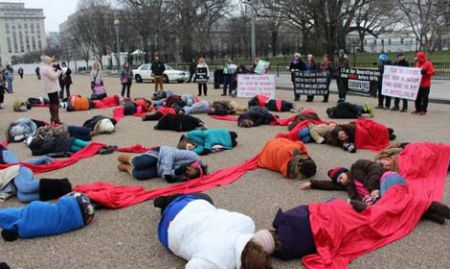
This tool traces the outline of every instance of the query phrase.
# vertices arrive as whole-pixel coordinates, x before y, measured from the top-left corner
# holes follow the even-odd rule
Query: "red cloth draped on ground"
[[[441,201],[450,157],[450,145],[441,145],[429,143],[409,144],[398,158],[401,173],[406,179],[408,186],[396,186],[389,189],[377,203],[364,211],[360,214],[353,210],[349,204],[342,200],[337,200],[327,203],[309,204],[311,225],[318,253],[306,256],[301,260],[307,268],[346,268],[352,260],[364,254],[388,244],[405,236],[412,231],[432,201]]]
[[[373,121],[368,119],[359,119],[355,121],[356,126],[355,139],[355,145],[357,149],[365,149],[374,151],[378,151],[386,148],[389,144],[389,132],[387,128],[382,124]]]
[[[218,120],[229,121],[238,121],[238,116],[224,115],[210,115],[210,117],[211,117]]]
[[[308,124],[330,124],[334,122],[327,122],[320,120],[303,120],[295,126],[292,130],[287,133],[280,133],[276,135],[276,137],[281,138],[287,138],[293,141],[295,141],[299,140],[298,135],[298,133],[301,129],[306,128],[310,125]]]
[[[125,108],[123,107],[118,107],[113,110],[113,114],[112,118],[118,122],[125,116],[124,111],[125,113]],[[145,117],[147,113],[145,112],[138,112],[134,114],[131,116],[137,117],[141,117],[139,118]]]
[[[4,147],[5,148],[7,148],[9,144],[7,140],[6,140],[2,142],[1,141],[0,145]]]
[[[147,190],[140,186],[132,185],[124,185],[120,186],[105,182],[99,182],[75,186],[73,190],[87,194],[93,201],[106,207],[114,209],[128,207],[158,197],[181,193],[190,193],[206,191],[221,186],[231,184],[237,180],[246,173],[257,168],[258,155],[240,164],[222,169],[197,179],[157,189]]]
[[[295,119],[295,116],[291,116],[293,117],[286,118],[282,118],[276,117],[275,121],[272,121],[270,125],[286,126]],[[210,117],[211,117],[218,120],[229,121],[238,121],[238,116],[224,115],[226,116],[214,115],[210,115]]]
[[[79,151],[75,153],[70,157],[66,159],[60,160],[58,159],[49,164],[36,165],[32,164],[26,163],[21,162],[20,165],[30,168],[34,173],[43,173],[56,170],[72,165],[81,160],[87,158],[91,157],[97,154],[98,150],[107,145],[104,144],[93,142],[87,146]],[[143,153],[151,149],[153,147],[144,147],[138,144],[130,147],[121,147],[116,150],[120,152],[137,153]],[[3,169],[16,164],[0,164],[0,169]]]
[[[176,115],[177,113],[175,109],[171,107],[165,107],[163,106],[158,108],[157,107],[156,112],[157,112],[161,113],[163,116],[170,115],[168,114]]]
[[[30,106],[35,107],[49,107],[49,104],[33,104]]]
[[[93,103],[94,108],[97,109],[104,108],[108,108],[112,107],[119,106],[119,96],[115,95],[114,96],[108,97],[106,97],[101,100],[94,100]]]

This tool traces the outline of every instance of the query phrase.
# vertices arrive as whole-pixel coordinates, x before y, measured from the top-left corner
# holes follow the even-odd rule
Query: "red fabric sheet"
[[[298,124],[290,131],[287,133],[280,133],[276,135],[276,137],[281,138],[287,138],[293,141],[295,141],[299,140],[298,136],[298,132],[302,129],[309,126],[309,124],[330,124],[333,122],[327,122],[320,120],[306,120],[302,121]]]
[[[366,149],[374,151],[379,151],[385,148],[389,145],[389,131],[385,126],[381,124],[368,119],[359,119],[355,121],[356,125],[355,141],[355,145],[357,149]]]
[[[271,122],[270,126],[271,125],[273,125],[286,126],[295,119],[295,116],[291,116],[293,117],[285,118],[280,118],[276,117],[276,120]],[[210,117],[211,117],[218,120],[229,121],[238,121],[238,116],[224,115],[226,116],[214,115],[210,115]]]
[[[49,104],[33,104],[32,107],[49,107]]]
[[[85,193],[94,201],[106,207],[114,209],[128,207],[158,197],[181,193],[189,193],[206,191],[217,187],[227,185],[233,183],[246,173],[257,168],[258,155],[240,164],[218,170],[213,173],[194,180],[165,187],[146,191],[143,187],[134,185],[126,185],[120,186],[105,182],[99,182],[75,186],[73,190]]]
[[[93,142],[87,146],[74,154],[70,158],[64,159],[57,159],[49,164],[37,165],[26,163],[21,162],[20,165],[30,168],[34,173],[43,173],[56,170],[72,165],[81,160],[87,158],[91,157],[97,154],[98,150],[106,145],[101,143]],[[141,145],[137,144],[130,147],[122,147],[117,149],[118,152],[137,153],[143,153],[151,149],[153,147],[144,147]],[[0,169],[3,169],[16,164],[0,164]]]
[[[225,116],[217,115],[211,115],[209,116],[217,120],[230,121],[238,121],[238,116],[224,115]]]
[[[118,122],[125,116],[124,113],[124,107],[118,107],[113,110],[113,114],[112,118]],[[145,112],[138,112],[131,116],[137,117],[141,117],[139,118],[145,117],[147,113]]]
[[[93,102],[94,108],[99,109],[104,108],[108,108],[118,106],[120,101],[119,96],[115,95],[114,96],[108,97],[106,97],[101,100],[94,100]]]
[[[308,268],[346,268],[352,260],[364,254],[388,244],[405,236],[412,231],[432,201],[441,200],[450,157],[450,145],[441,145],[429,143],[410,144],[398,157],[398,161],[401,173],[406,179],[408,186],[396,186],[387,191],[378,202],[360,214],[353,210],[349,204],[342,200],[337,200],[327,203],[312,204],[309,206],[311,225],[318,253],[303,258],[302,262]]]

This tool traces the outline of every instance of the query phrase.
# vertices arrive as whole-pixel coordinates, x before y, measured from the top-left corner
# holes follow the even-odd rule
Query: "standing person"
[[[431,84],[431,79],[435,72],[433,64],[427,58],[425,52],[420,51],[416,53],[416,67],[421,68],[422,79],[420,85],[419,91],[415,103],[415,111],[411,114],[417,114],[424,115],[427,113],[428,101]]]
[[[390,108],[391,102],[391,97],[389,96],[384,96],[382,93],[383,76],[384,70],[384,66],[387,65],[391,65],[392,63],[389,58],[386,54],[383,53],[379,55],[379,64],[378,68],[380,72],[380,78],[378,84],[378,105],[376,108],[380,109],[384,109],[386,110]]]
[[[122,97],[124,97],[126,90],[127,98],[130,98],[130,90],[132,83],[133,77],[133,73],[129,66],[128,62],[125,62],[123,66],[123,70],[122,70],[120,78],[122,87],[121,94]]]
[[[305,68],[305,64],[304,63],[301,59],[301,54],[299,53],[295,53],[294,56],[294,58],[290,64],[289,68],[291,72],[291,79],[294,86],[294,94],[295,98],[294,101],[300,101],[300,95],[295,93],[295,71],[304,71]]]
[[[41,80],[40,69],[40,68],[38,65],[35,69],[35,73],[38,80]]]
[[[69,98],[70,96],[70,88],[72,83],[72,79],[71,74],[72,72],[65,62],[62,62],[61,65],[62,72],[61,77],[61,84],[60,99],[63,100],[64,98],[64,88],[66,92],[66,98]]]
[[[341,68],[349,68],[350,66],[348,58],[343,49],[339,50],[339,56],[337,66],[337,75],[338,75],[336,80],[337,84],[339,97],[338,102],[345,102],[346,96],[346,94],[348,90],[348,79],[344,78],[341,78]]]
[[[4,94],[6,90],[5,83],[5,79],[3,73],[3,68],[0,64],[0,109],[1,109],[5,108],[3,106],[4,98]]]
[[[305,64],[305,71],[310,73],[318,70],[318,66],[316,64],[314,60],[314,56],[312,54],[308,54],[307,56],[307,60]],[[307,101],[305,102],[313,102],[314,98],[314,95],[308,95],[307,97]]]
[[[159,91],[164,91],[163,90],[163,82],[164,78],[163,74],[165,70],[165,64],[160,61],[160,55],[161,54],[157,53],[154,58],[154,61],[151,66],[152,75],[154,78],[155,87],[154,89],[155,93]]]
[[[101,64],[97,61],[93,64],[92,69],[90,75],[91,87],[92,93],[92,97],[96,97],[90,99],[95,99],[100,100],[106,97],[106,93],[103,80],[103,76],[101,68]]]
[[[233,80],[236,76],[237,66],[234,62],[232,57],[229,57],[226,64],[223,69],[223,75],[224,79],[223,88],[223,92],[221,96],[226,96],[227,94],[227,90],[229,87],[229,95],[233,95]]]
[[[207,96],[207,81],[209,78],[209,68],[205,61],[206,60],[202,57],[200,57],[197,64],[196,69],[202,68],[206,68],[206,82],[199,82],[198,85],[198,96],[202,96],[202,88],[204,96]]]
[[[327,89],[329,90],[330,82],[331,84],[332,72],[332,67],[333,63],[330,56],[327,53],[323,58],[322,62],[320,64],[320,70],[323,71],[328,72],[327,81]],[[328,103],[329,95],[329,91],[328,93],[328,94],[324,95],[323,103]]]
[[[14,73],[14,69],[8,64],[4,72],[4,76],[6,80],[7,84],[7,89],[8,93],[12,94],[13,92],[13,87]]]
[[[406,60],[403,52],[401,52],[397,54],[397,61],[393,64],[397,66],[409,67],[409,63]],[[394,103],[394,107],[391,109],[394,111],[399,111],[400,109],[399,105],[400,103],[400,98],[395,98]],[[406,99],[402,99],[403,104],[402,108],[400,112],[407,112],[408,108],[408,100]]]
[[[40,74],[42,76],[41,80],[42,86],[44,90],[48,95],[49,101],[49,109],[51,117],[50,119],[52,124],[61,124],[59,117],[59,101],[58,94],[61,89],[58,80],[60,75],[62,71],[52,66],[52,58],[43,54],[41,57]]]
[[[194,82],[196,81],[195,78],[195,74],[197,66],[197,64],[195,60],[196,59],[192,59],[192,61],[189,67],[190,76],[188,81],[186,82],[190,83],[191,82],[193,77],[194,77]]]
[[[21,66],[18,70],[18,73],[20,77],[20,79],[23,79],[24,71],[24,70]]]

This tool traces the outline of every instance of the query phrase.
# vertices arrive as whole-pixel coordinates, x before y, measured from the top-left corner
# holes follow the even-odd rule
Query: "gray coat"
[[[157,166],[158,174],[161,178],[167,175],[175,176],[175,170],[180,167],[186,165],[190,164],[196,161],[200,162],[200,158],[195,152],[187,150],[180,150],[174,147],[168,146],[161,146],[159,153]]]

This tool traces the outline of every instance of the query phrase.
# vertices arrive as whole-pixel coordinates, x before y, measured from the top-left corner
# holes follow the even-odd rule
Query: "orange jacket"
[[[293,159],[293,153],[294,149],[298,149],[299,153],[309,155],[308,151],[306,147],[303,143],[299,141],[295,141],[295,142],[285,138],[276,138],[268,141],[264,147],[262,151],[258,160],[258,167],[264,168],[280,172],[284,177],[288,177],[288,163]]]

